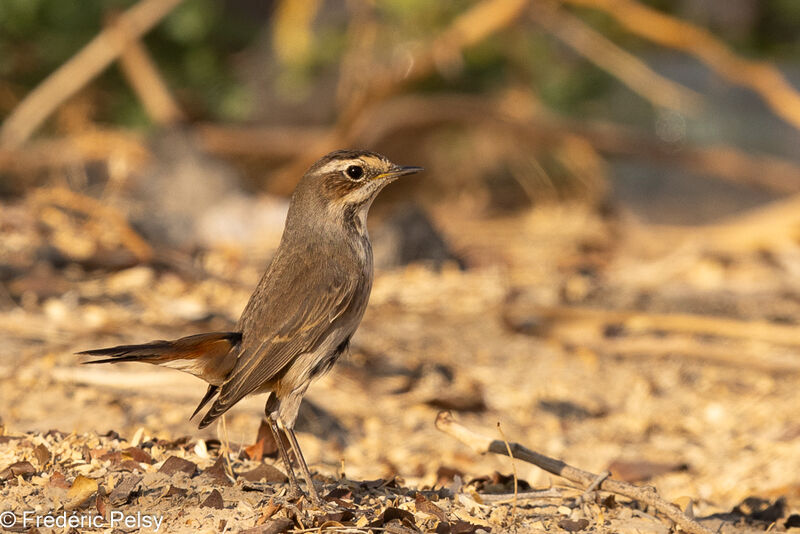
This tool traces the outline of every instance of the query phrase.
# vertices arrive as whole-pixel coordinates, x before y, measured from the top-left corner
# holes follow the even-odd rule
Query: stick
[[[76,93],[122,54],[132,40],[138,39],[168,15],[183,0],[142,0],[121,15],[115,23],[101,31],[98,35],[68,61],[51,74],[24,98],[3,123],[0,133],[0,146],[7,148],[16,148],[26,141],[45,120],[65,101]]]
[[[687,516],[675,505],[660,498],[654,490],[642,488],[608,477],[599,484],[600,489],[639,501],[658,510],[687,532],[693,534],[713,534],[710,530]],[[551,458],[531,450],[517,443],[509,443],[514,457],[537,466],[548,472],[574,482],[584,488],[590,487],[598,478],[596,474],[573,467],[562,461]],[[509,454],[503,441],[478,434],[455,422],[450,412],[443,411],[438,414],[436,421],[436,428],[472,448],[476,453],[483,454],[487,452],[503,455]]]
[[[138,97],[150,118],[158,125],[167,125],[175,123],[183,119],[183,114],[159,72],[157,66],[148,52],[144,44],[139,40],[133,40],[121,55],[120,64],[124,75]]]
[[[484,503],[493,503],[497,504],[509,502],[515,502],[518,500],[533,500],[560,499],[564,498],[564,492],[557,488],[550,488],[542,490],[534,490],[512,494],[499,494],[487,493],[479,494],[480,500]]]
[[[698,93],[656,73],[637,57],[621,48],[577,17],[560,8],[555,3],[538,1],[533,3],[532,19],[541,29],[557,38],[581,55],[619,80],[645,99],[657,106],[674,110],[686,114],[695,114],[701,104],[701,97]]]
[[[537,310],[533,315],[546,321],[586,321],[598,323],[618,323],[633,331],[666,331],[697,335],[712,335],[731,339],[760,340],[776,344],[792,346],[800,345],[800,331],[795,325],[781,325],[762,320],[744,320],[724,317],[683,313],[655,313],[633,310],[619,310],[573,306],[559,306]]]
[[[54,205],[79,212],[90,218],[98,219],[115,230],[121,244],[129,250],[141,263],[148,263],[153,258],[153,251],[151,247],[128,223],[124,216],[114,209],[105,204],[100,200],[63,188],[53,188],[51,189],[40,189],[35,194],[34,199],[37,203]]]
[[[461,14],[440,34],[429,45],[414,52],[381,71],[378,65],[374,69],[378,72],[370,78],[370,83],[343,107],[336,124],[317,143],[307,146],[301,157],[286,166],[269,184],[273,192],[288,194],[294,187],[298,176],[323,153],[327,153],[339,146],[351,144],[354,140],[353,124],[377,103],[384,100],[412,82],[422,79],[440,66],[445,58],[457,57],[466,49],[507,27],[522,16],[529,4],[528,0],[482,0]]]
[[[630,32],[650,40],[660,45],[681,50],[696,57],[712,70],[734,83],[749,88],[761,96],[776,115],[800,130],[800,93],[794,89],[776,67],[766,62],[749,60],[739,57],[709,31],[641,4],[634,0],[561,0],[577,5],[599,9],[614,18]]]

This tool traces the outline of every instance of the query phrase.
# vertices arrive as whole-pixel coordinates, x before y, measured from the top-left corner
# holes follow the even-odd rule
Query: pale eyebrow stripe
[[[330,162],[326,164],[317,171],[322,174],[337,170],[342,172],[348,166],[354,163],[364,164],[363,160],[355,158],[348,160],[335,160]]]

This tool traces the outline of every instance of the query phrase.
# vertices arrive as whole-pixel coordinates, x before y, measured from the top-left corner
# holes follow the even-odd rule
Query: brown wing
[[[319,265],[315,267],[306,264],[299,268],[278,269],[269,275],[263,291],[258,291],[255,295],[257,304],[250,312],[246,324],[256,324],[264,329],[260,332],[250,332],[256,327],[246,328],[238,360],[227,381],[223,384],[219,396],[201,421],[200,428],[204,428],[244,397],[253,392],[275,376],[299,354],[313,350],[323,341],[330,330],[330,324],[347,310],[357,292],[358,280],[342,271],[327,272]],[[257,299],[269,295],[269,302]],[[324,262],[322,257],[313,260]]]

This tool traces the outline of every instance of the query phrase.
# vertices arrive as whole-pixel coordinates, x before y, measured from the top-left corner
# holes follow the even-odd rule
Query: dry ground
[[[433,216],[468,268],[415,265],[378,273],[368,313],[353,343],[352,355],[310,390],[300,423],[300,442],[329,499],[326,511],[286,497],[280,474],[262,466],[280,465],[272,456],[260,461],[255,443],[264,399],[250,399],[237,406],[220,426],[200,431],[188,419],[205,387],[191,376],[142,365],[80,366],[74,351],[113,344],[160,339],[231,327],[256,282],[269,252],[211,251],[202,257],[203,276],[191,277],[163,267],[137,266],[115,272],[87,273],[79,268],[31,270],[8,284],[0,319],[3,342],[0,361],[0,511],[85,514],[139,511],[164,517],[160,532],[234,532],[259,526],[258,532],[324,528],[397,532],[542,532],[668,532],[673,526],[655,511],[601,491],[580,502],[581,492],[534,466],[499,456],[480,456],[433,427],[438,411],[449,408],[466,427],[496,438],[502,437],[595,473],[610,469],[615,478],[654,486],[662,497],[686,507],[714,531],[784,530],[798,524],[800,508],[800,329],[800,251],[793,226],[770,211],[705,228],[662,228],[642,225],[625,214],[603,217],[583,205],[542,207],[516,217],[477,220],[442,211]],[[24,205],[3,210],[3,262],[22,264],[43,236]],[[558,497],[498,501],[480,497],[479,493],[513,493],[512,473],[534,488],[562,488]],[[227,443],[231,449],[230,464],[218,458]]]

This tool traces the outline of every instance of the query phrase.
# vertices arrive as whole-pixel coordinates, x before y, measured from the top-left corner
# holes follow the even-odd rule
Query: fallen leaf
[[[122,450],[123,458],[127,456],[128,457],[133,460],[140,463],[152,464],[153,460],[151,456],[145,451],[138,447],[129,447]]]
[[[394,507],[387,507],[380,515],[377,519],[370,523],[370,527],[382,527],[387,523],[394,520],[398,520],[403,523],[413,527],[416,524],[414,515],[409,511]]]
[[[420,493],[417,493],[415,499],[415,507],[417,511],[433,516],[441,522],[447,522],[446,513],[440,508]]]
[[[201,507],[217,509],[224,509],[224,502],[220,492],[215,488],[206,499],[202,502]]]
[[[172,475],[178,472],[182,472],[185,473],[191,477],[197,472],[197,466],[194,462],[175,456],[170,456],[162,465],[158,472],[168,475]]]
[[[188,490],[183,488],[177,487],[173,485],[170,485],[167,490],[162,496],[162,497],[166,498],[176,496],[183,496],[187,494]]]
[[[141,475],[132,474],[124,477],[114,488],[109,495],[109,502],[114,505],[120,505],[128,502],[130,496],[134,491],[136,487],[143,478]]]
[[[34,448],[34,455],[40,468],[44,468],[51,459],[52,456],[49,449],[43,444],[40,444]]]
[[[50,477],[48,484],[49,486],[64,489],[69,489],[70,485],[62,473],[56,470]]]
[[[684,463],[664,463],[645,461],[630,461],[616,460],[609,465],[607,470],[611,472],[613,477],[628,482],[642,482],[657,476],[668,473],[688,470],[688,465]]]
[[[339,487],[334,489],[324,496],[323,500],[330,502],[334,502],[338,504],[343,507],[352,506],[353,502],[353,495],[351,490],[347,488],[343,487]]]
[[[478,530],[482,530],[486,531],[489,529],[487,527],[473,524],[463,520],[458,520],[455,522],[450,524],[450,530],[451,534],[475,534]]]
[[[76,508],[82,504],[92,495],[98,490],[98,484],[96,480],[86,477],[82,475],[78,475],[67,492],[67,501],[65,504],[65,509],[70,510]]]
[[[5,480],[10,478],[14,478],[18,476],[27,476],[36,473],[36,470],[30,462],[24,461],[20,461],[12,464],[0,471],[0,480]]]
[[[437,480],[436,485],[442,486],[446,486],[453,482],[456,476],[463,478],[465,473],[455,468],[447,466],[440,466],[437,470],[436,476]]]
[[[255,526],[251,528],[239,531],[239,534],[280,534],[288,532],[294,525],[294,522],[286,518],[277,519],[268,521],[261,525]]]
[[[108,510],[109,500],[102,486],[98,488],[95,500],[95,507],[100,515],[104,517],[108,517],[107,514]]]
[[[270,465],[262,463],[257,467],[250,471],[239,474],[238,476],[250,482],[258,482],[262,481],[269,482],[284,482],[287,480],[287,476],[282,472],[276,468]]]
[[[277,511],[281,509],[281,504],[275,504],[271,496],[268,504],[261,510],[261,514],[257,521],[257,525],[265,524],[263,523],[270,519]]]
[[[569,519],[563,519],[558,522],[558,526],[563,529],[569,532],[576,532],[584,529],[588,526],[590,522],[584,518],[575,520]]]
[[[208,468],[202,472],[202,476],[208,477],[213,483],[219,484],[231,487],[232,483],[227,474],[225,466],[225,458],[221,455],[212,467]]]
[[[462,412],[484,412],[487,408],[483,394],[480,387],[476,385],[466,391],[446,391],[426,401],[426,405],[442,410],[448,410]]]

